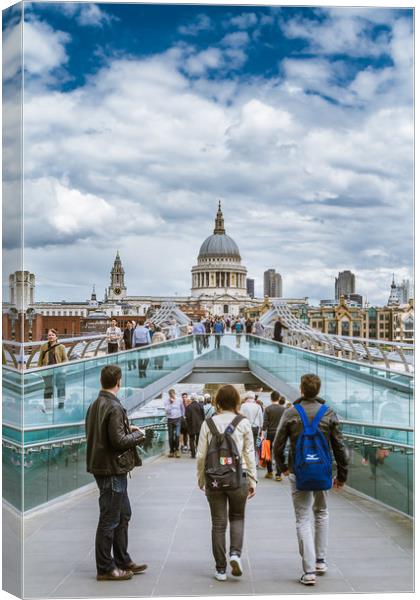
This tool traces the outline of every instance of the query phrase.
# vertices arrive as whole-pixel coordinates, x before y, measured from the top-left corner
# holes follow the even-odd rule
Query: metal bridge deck
[[[24,557],[25,597],[135,597],[204,595],[209,596],[277,594],[289,593],[400,592],[413,590],[413,520],[344,490],[330,493],[330,529],[329,572],[319,579],[315,588],[304,588],[297,581],[302,571],[298,553],[292,504],[287,480],[280,483],[265,479],[261,470],[257,494],[248,504],[243,558],[244,574],[242,578],[229,578],[226,583],[213,580],[213,559],[211,553],[209,512],[205,496],[196,486],[194,461],[187,455],[178,460],[162,458],[149,462],[134,472],[129,487],[133,515],[129,530],[130,551],[134,560],[148,563],[149,571],[126,582],[95,582],[94,539],[98,513],[96,488],[24,519],[25,550]],[[13,528],[10,514],[5,514],[5,534]],[[7,552],[4,574],[16,566],[7,564]],[[12,537],[4,543],[14,545]]]

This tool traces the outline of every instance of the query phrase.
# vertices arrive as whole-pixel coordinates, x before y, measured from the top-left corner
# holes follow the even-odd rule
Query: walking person
[[[212,401],[210,394],[205,394],[204,397],[204,405],[203,410],[204,408],[204,414],[206,419],[209,417],[213,416],[216,412],[214,407]]]
[[[197,448],[200,430],[205,417],[203,405],[198,401],[196,396],[192,393],[191,400],[185,411],[185,417],[188,431],[190,446],[191,457],[196,458],[196,450]]]
[[[101,372],[101,389],[97,398],[87,410],[86,421],[87,471],[93,474],[99,489],[99,506],[100,512],[95,541],[95,553],[97,573],[97,580],[130,580],[134,574],[141,573],[147,569],[147,565],[135,563],[128,552],[128,526],[131,515],[131,509],[127,491],[127,474],[140,463],[135,447],[143,441],[144,434],[138,427],[130,426],[126,412],[117,396],[121,383],[121,369],[115,365],[106,365]]]
[[[260,318],[257,318],[253,328],[254,335],[259,337],[263,337],[265,328],[264,327],[261,323],[259,319]]]
[[[152,340],[152,345],[165,342],[166,341],[166,337],[159,326],[157,326],[156,325],[154,334]],[[154,357],[154,365],[156,370],[161,370],[163,369],[164,359],[164,355],[162,354]]]
[[[199,488],[205,491],[210,508],[212,523],[212,548],[216,566],[215,577],[217,581],[226,581],[227,560],[226,555],[226,530],[229,523],[230,533],[229,562],[234,576],[241,576],[243,571],[241,559],[244,531],[245,508],[247,499],[253,497],[256,492],[257,476],[252,431],[249,421],[239,414],[240,395],[233,385],[224,385],[218,391],[215,399],[218,414],[205,421],[201,428],[197,452],[197,475]],[[220,473],[226,473],[226,464],[230,465],[228,480],[223,480],[223,488],[218,488],[218,477]]]
[[[117,353],[119,349],[119,344],[122,338],[121,329],[117,325],[117,321],[114,319],[111,320],[111,326],[107,328],[106,332],[106,336],[108,348],[108,354]]]
[[[236,337],[236,347],[240,349],[243,330],[243,326],[239,319],[237,319],[234,325],[234,329]]]
[[[181,453],[187,453],[189,446],[189,435],[187,423],[185,415],[187,407],[190,405],[192,397],[196,398],[196,394],[191,394],[191,399],[186,392],[181,393],[181,398],[183,403],[184,415],[181,420]]]
[[[265,408],[261,436],[263,438],[270,442],[271,460],[267,462],[267,472],[265,477],[269,479],[273,479],[273,444],[279,423],[285,410],[285,398],[276,391],[271,391],[271,404]],[[282,481],[283,478],[280,470],[276,462],[276,473],[275,477],[276,481]]]
[[[337,489],[342,488],[347,478],[348,464],[348,454],[343,439],[337,414],[318,396],[321,386],[321,380],[317,375],[307,374],[301,377],[301,396],[291,408],[285,410],[274,441],[274,455],[278,468],[289,477],[295,514],[299,551],[302,558],[303,574],[299,582],[305,585],[315,585],[317,574],[322,575],[327,571],[328,515],[327,501],[328,489],[332,486]],[[332,480],[331,448],[337,465],[337,476]],[[285,462],[285,448],[289,439],[290,445],[288,456],[288,466]],[[310,437],[312,438],[311,445],[318,444],[305,453]],[[314,518],[315,537],[313,537],[311,525],[311,514]],[[305,472],[312,475],[311,481],[305,480]],[[305,437],[307,429],[310,436]]]
[[[250,391],[245,394],[245,400],[241,406],[241,412],[249,421],[251,425],[253,436],[255,452],[257,452],[257,439],[259,436],[261,429],[263,425],[263,414],[262,410],[260,406],[256,401],[254,392]]]
[[[282,322],[282,321],[279,316],[276,321],[275,321],[273,333],[273,340],[282,343],[283,341],[283,328],[287,328]],[[283,352],[283,347],[280,343],[278,346],[278,352],[281,353]]]
[[[204,348],[208,348],[209,346],[209,337],[211,334],[211,322],[209,318],[207,317],[203,323],[204,328],[205,330],[205,334],[203,337]]]
[[[223,322],[220,318],[215,321],[213,328],[214,333],[215,337],[215,349],[221,348],[220,347],[220,343],[224,330],[224,326]]]
[[[184,406],[182,400],[176,397],[176,392],[173,388],[168,391],[168,397],[164,404],[168,425],[168,438],[170,451],[168,455],[169,458],[175,457],[180,459],[179,445],[179,441],[181,429],[181,421],[184,416]]]
[[[134,347],[133,340],[134,331],[132,321],[127,321],[126,325],[123,332],[123,337],[125,350],[130,350]],[[136,361],[128,359],[127,364],[129,371],[136,368]]]
[[[194,325],[192,331],[192,335],[193,333],[195,337],[197,354],[201,354],[204,345],[205,329],[204,325],[203,324],[199,319]]]
[[[170,325],[168,329],[168,333],[167,338],[170,339],[175,339],[179,337],[180,337],[180,329],[175,319],[172,319]]]
[[[151,344],[150,332],[148,328],[138,323],[134,331],[133,337],[134,347],[139,348],[147,346]],[[138,358],[138,372],[140,378],[145,378],[147,369],[149,362],[149,358]],[[140,352],[140,356],[142,356]]]
[[[58,341],[58,335],[56,329],[48,329],[48,341],[41,345],[37,366],[39,367],[60,364],[64,362],[68,362],[65,346]],[[43,377],[44,383],[44,401],[45,411],[51,412],[53,408],[54,382],[54,375],[52,371],[47,371]],[[58,404],[58,409],[63,409],[65,402],[65,372],[58,370],[55,377],[55,383],[57,388]]]

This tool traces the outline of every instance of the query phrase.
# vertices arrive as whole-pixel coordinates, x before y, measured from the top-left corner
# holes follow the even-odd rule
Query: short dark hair
[[[301,377],[301,389],[304,397],[308,398],[312,398],[318,395],[321,387],[321,380],[317,375],[313,374],[306,374]]]
[[[122,377],[122,372],[120,367],[116,365],[108,365],[103,367],[101,371],[101,375],[100,379],[102,388],[106,390],[114,388],[121,379]]]
[[[279,401],[280,397],[280,395],[278,391],[272,391],[271,394],[271,401],[275,402]]]
[[[284,396],[280,396],[280,400],[279,401],[280,405],[284,405],[286,401],[285,397]]]
[[[218,391],[216,395],[215,402],[216,406],[221,409],[231,411],[238,412],[240,404],[240,397],[239,393],[236,388],[232,385],[223,385]]]

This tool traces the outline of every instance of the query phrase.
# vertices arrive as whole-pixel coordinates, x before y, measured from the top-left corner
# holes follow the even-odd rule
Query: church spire
[[[218,210],[215,221],[215,225],[214,234],[225,234],[224,221],[224,219],[223,214],[221,208],[221,201],[219,201]]]

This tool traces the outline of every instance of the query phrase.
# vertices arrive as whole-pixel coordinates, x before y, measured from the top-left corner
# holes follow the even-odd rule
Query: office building
[[[276,273],[275,269],[269,269],[264,272],[264,296],[267,296],[271,298],[279,298],[283,296],[282,283],[282,278],[280,274]]]
[[[335,280],[335,296],[336,300],[339,300],[341,296],[348,296],[356,293],[355,275],[349,270],[342,271],[344,272],[339,272],[338,276]]]

